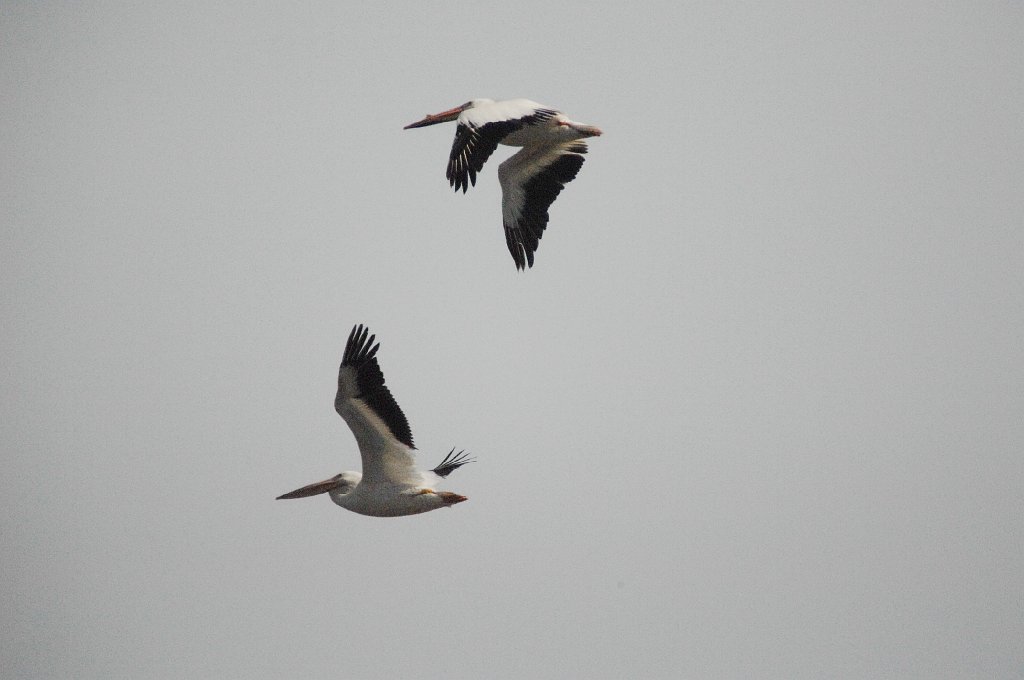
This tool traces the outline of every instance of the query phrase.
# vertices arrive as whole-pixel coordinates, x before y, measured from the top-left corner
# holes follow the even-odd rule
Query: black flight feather
[[[456,455],[453,448],[446,456],[442,462],[431,471],[441,477],[446,477],[452,472],[462,466],[475,460],[463,451],[459,451]]]

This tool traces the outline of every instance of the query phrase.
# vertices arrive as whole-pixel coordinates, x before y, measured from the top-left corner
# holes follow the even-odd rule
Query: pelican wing
[[[573,141],[555,145],[534,144],[526,147],[499,165],[498,175],[502,188],[503,221],[507,245],[518,269],[523,270],[534,265],[534,255],[549,219],[548,210],[566,184],[575,178],[583,163],[587,147],[583,141]]]
[[[467,109],[460,115],[446,173],[452,187],[457,191],[461,188],[465,194],[470,184],[475,185],[476,176],[499,143],[508,135],[524,127],[548,120],[557,114],[555,110],[546,109],[526,100],[514,100],[510,102],[503,102],[480,108]]]
[[[338,390],[334,408],[346,422],[356,438],[362,458],[363,482],[374,483],[415,483],[418,479],[413,457],[414,444],[408,421],[387,386],[376,356],[380,344],[374,344],[375,338],[361,325],[356,325],[350,334],[339,371]]]
[[[440,464],[430,471],[440,477],[446,477],[452,472],[462,466],[469,463],[474,462],[475,459],[465,452],[461,450],[456,454],[453,447]]]

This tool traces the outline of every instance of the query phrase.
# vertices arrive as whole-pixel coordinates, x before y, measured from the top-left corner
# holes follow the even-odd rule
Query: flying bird
[[[413,457],[414,445],[408,421],[387,386],[376,356],[379,346],[365,327],[357,324],[350,333],[339,371],[335,408],[353,432],[361,453],[363,473],[348,471],[282,495],[276,499],[300,498],[327,493],[335,504],[359,514],[380,517],[391,517],[418,514],[464,502],[467,497],[448,491],[436,491],[437,484],[455,470],[473,460],[463,451],[455,453],[454,447],[438,466],[427,472],[417,471]]]
[[[502,190],[503,223],[507,245],[518,270],[533,266],[535,252],[549,220],[548,209],[566,184],[573,180],[583,164],[587,146],[583,139],[601,135],[602,131],[597,127],[573,121],[558,111],[526,99],[496,101],[489,99],[474,99],[458,107],[436,114],[430,114],[421,120],[407,125],[404,130],[457,120],[457,126],[446,175],[452,187],[465,193],[471,183],[475,187],[476,176],[499,143],[523,148],[498,166],[498,175]]]

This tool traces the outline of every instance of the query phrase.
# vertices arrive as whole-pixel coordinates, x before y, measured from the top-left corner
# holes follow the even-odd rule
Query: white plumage
[[[438,483],[451,472],[472,460],[463,452],[451,451],[438,466],[429,471],[417,471],[413,456],[414,446],[408,421],[387,387],[376,357],[379,346],[363,325],[357,325],[350,334],[339,371],[335,408],[353,432],[361,453],[363,472],[346,472],[282,495],[278,499],[299,498],[328,493],[335,504],[360,514],[383,517],[417,514],[465,501],[466,497],[447,491],[434,490]]]
[[[466,191],[498,144],[524,148],[499,165],[498,173],[502,192],[503,224],[508,248],[519,271],[533,266],[535,253],[548,222],[548,209],[565,185],[575,178],[584,161],[587,145],[582,139],[603,134],[597,127],[573,121],[558,111],[526,99],[495,101],[488,99],[475,99],[460,106],[425,118],[409,125],[405,129],[427,126],[457,119],[457,127],[446,174],[453,189]]]

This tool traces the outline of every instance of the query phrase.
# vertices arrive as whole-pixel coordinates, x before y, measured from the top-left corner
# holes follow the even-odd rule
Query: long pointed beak
[[[340,486],[341,482],[337,476],[332,478],[305,486],[293,491],[277,497],[276,499],[287,499],[302,498],[326,493]]]
[[[421,120],[405,126],[403,129],[408,129],[422,127],[455,120],[464,109],[463,105],[455,108],[435,114],[429,114]]]

